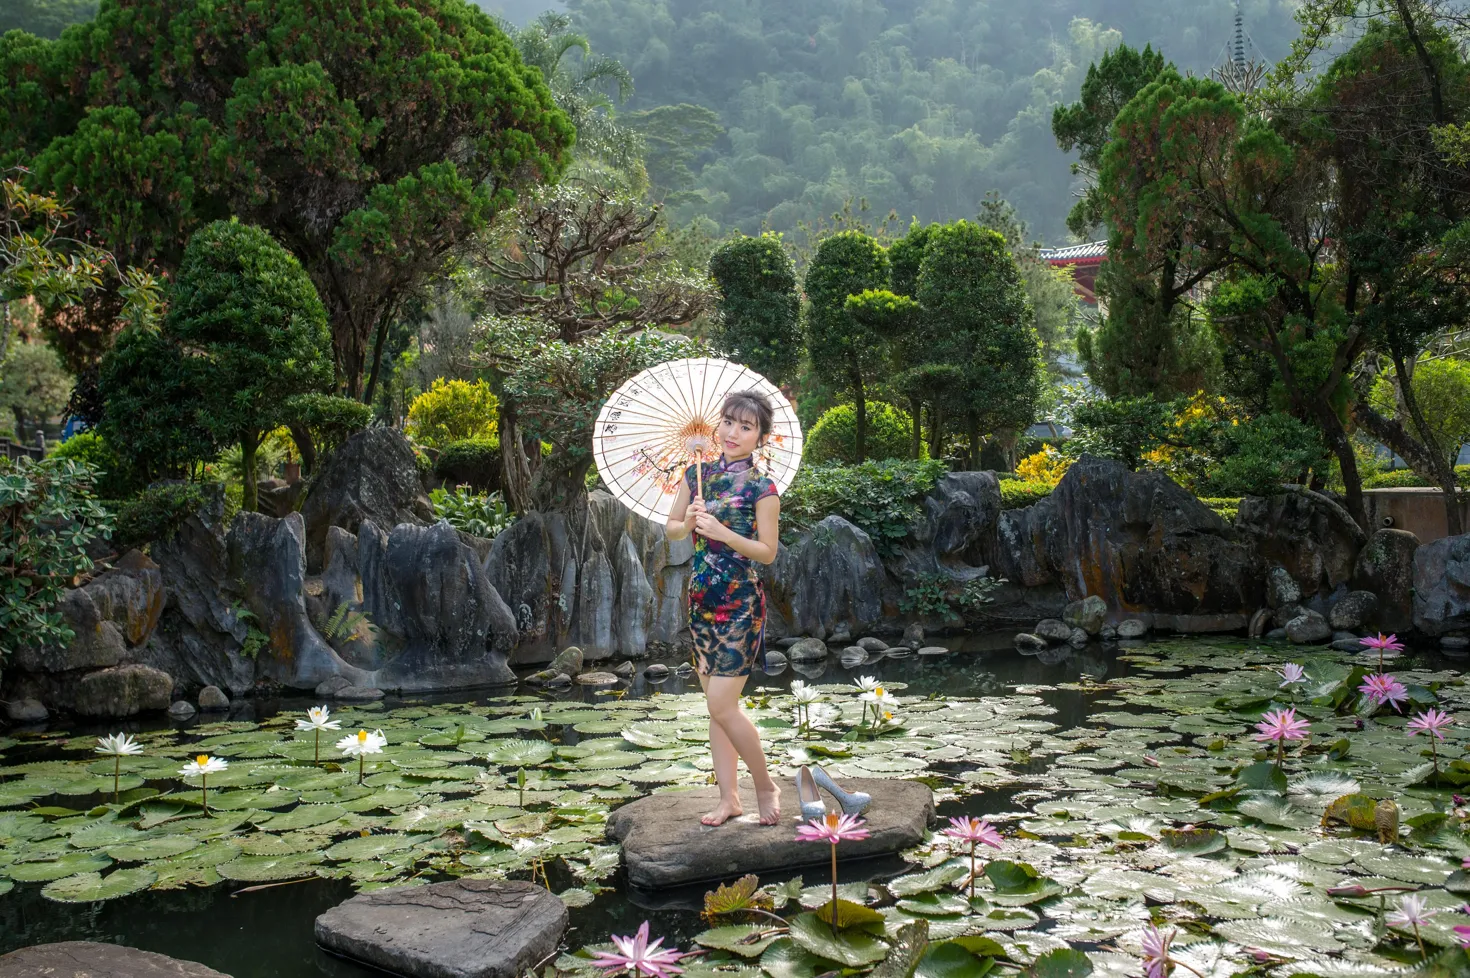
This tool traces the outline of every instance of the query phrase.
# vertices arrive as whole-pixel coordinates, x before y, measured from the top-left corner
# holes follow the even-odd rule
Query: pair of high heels
[[[871,796],[864,792],[848,792],[840,789],[820,765],[811,765],[798,768],[796,776],[796,788],[803,820],[820,819],[826,816],[826,806],[818,790],[820,786],[835,798],[846,815],[859,815],[871,804]]]

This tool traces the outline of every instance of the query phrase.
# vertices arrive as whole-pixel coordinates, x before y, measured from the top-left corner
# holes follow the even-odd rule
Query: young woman
[[[720,804],[701,819],[705,825],[718,825],[744,813],[737,789],[737,757],[744,761],[755,785],[760,825],[777,825],[780,818],[780,792],[768,772],[757,730],[740,708],[739,697],[763,647],[765,597],[755,564],[770,564],[777,555],[780,504],[774,483],[753,466],[753,454],[769,436],[773,414],[768,398],[756,391],[729,394],[715,438],[722,451],[720,460],[703,464],[703,498],[698,498],[696,471],[691,465],[668,518],[666,535],[674,541],[695,533],[693,564],[689,587],[689,615],[697,671],[707,698],[714,769],[720,791]]]

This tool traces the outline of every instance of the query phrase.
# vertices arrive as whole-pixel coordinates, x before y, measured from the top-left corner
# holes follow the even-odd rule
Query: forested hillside
[[[779,230],[833,212],[848,198],[865,197],[874,210],[935,221],[974,215],[986,191],[999,190],[1047,241],[1062,241],[1074,181],[1049,129],[1054,104],[1075,98],[1087,66],[1121,40],[1140,47],[1151,41],[1183,70],[1208,72],[1233,32],[1233,0],[675,0],[568,0],[566,7],[599,54],[619,58],[631,71],[637,87],[628,110],[690,102],[716,110],[726,133],[693,160],[691,187],[654,165],[651,175],[663,190],[695,190],[702,199],[679,204],[678,217],[704,213],[723,225],[754,231],[764,222]],[[1295,33],[1293,0],[1245,0],[1246,25],[1268,59],[1283,58]]]

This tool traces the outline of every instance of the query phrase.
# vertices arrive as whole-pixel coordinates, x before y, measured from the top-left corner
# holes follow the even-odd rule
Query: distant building
[[[1071,267],[1075,291],[1088,304],[1097,306],[1095,286],[1098,270],[1107,256],[1107,240],[1102,240],[1088,243],[1053,249],[1040,249],[1039,257],[1054,267]]]

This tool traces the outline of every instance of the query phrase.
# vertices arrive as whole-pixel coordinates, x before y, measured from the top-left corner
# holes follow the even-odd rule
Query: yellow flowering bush
[[[1175,417],[1169,427],[1168,435],[1173,443],[1160,444],[1142,455],[1142,461],[1147,467],[1162,471],[1182,486],[1194,490],[1202,485],[1208,469],[1217,461],[1207,449],[1212,439],[1191,438],[1191,430],[1215,424],[1239,425],[1241,420],[1240,412],[1223,397],[1198,391]]]
[[[1051,445],[1044,445],[1042,450],[1021,460],[1017,465],[1015,474],[1018,480],[1055,486],[1060,480],[1074,460],[1064,455]]]
[[[441,448],[452,442],[468,439],[492,439],[498,437],[498,400],[484,380],[471,381],[438,379],[433,381],[430,389],[417,397],[409,407],[407,428],[410,435],[430,447]]]

